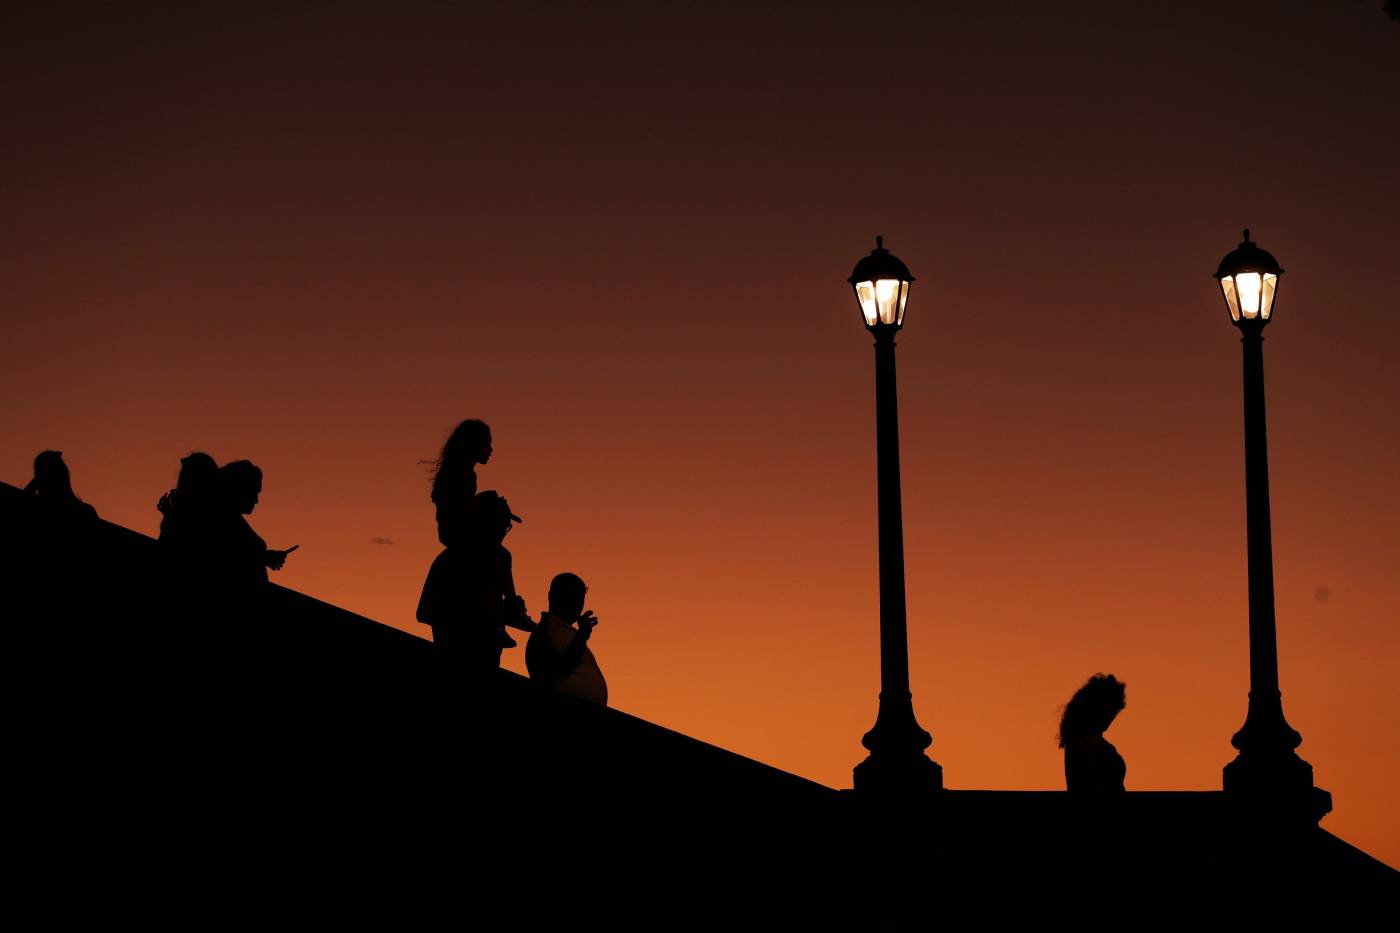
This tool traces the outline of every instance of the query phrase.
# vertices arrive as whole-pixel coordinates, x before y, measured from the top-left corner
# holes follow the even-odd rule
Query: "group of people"
[[[256,509],[262,490],[262,470],[248,460],[236,460],[221,466],[207,453],[194,452],[183,458],[175,487],[161,496],[156,506],[162,517],[158,539],[189,580],[235,594],[254,592],[258,584],[268,582],[268,570],[280,570],[297,545],[284,550],[270,549],[245,518]]]
[[[490,427],[478,420],[466,420],[452,432],[435,464],[432,492],[441,551],[431,565],[417,609],[417,620],[432,627],[434,647],[449,674],[469,685],[485,685],[498,666],[504,649],[518,646],[506,627],[529,633],[525,662],[532,680],[600,704],[607,704],[607,685],[589,644],[598,619],[585,606],[588,589],[581,577],[567,572],[554,576],[548,594],[548,610],[533,622],[514,585],[511,555],[503,540],[521,519],[495,490],[478,492],[476,467],[487,463],[493,453]],[[186,586],[229,596],[252,593],[268,580],[267,570],[280,570],[295,547],[270,550],[246,520],[258,503],[262,488],[262,470],[245,459],[219,466],[207,453],[194,452],[182,459],[176,487],[160,497],[157,507],[162,516],[159,535]],[[1127,764],[1103,735],[1125,705],[1125,684],[1100,672],[1079,689],[1063,709],[1058,742],[1064,753],[1066,785],[1071,792],[1103,794],[1123,791]],[[47,527],[71,541],[80,527],[96,523],[97,512],[75,494],[62,452],[49,450],[34,458],[34,477],[24,490],[44,509]]]
[[[494,490],[478,491],[477,467],[488,462],[493,452],[490,428],[481,420],[469,419],[456,426],[435,463],[431,499],[435,506],[438,537],[443,549],[431,564],[417,608],[417,620],[431,627],[436,649],[448,671],[469,686],[484,684],[500,664],[502,652],[519,644],[505,629],[512,628],[528,633],[525,662],[532,680],[600,704],[607,704],[607,685],[589,644],[597,618],[585,608],[587,585],[573,573],[559,573],[550,584],[547,612],[533,622],[513,580],[511,552],[503,545],[507,535],[522,519],[513,513],[507,500]]]
[[[156,506],[162,517],[158,536],[171,561],[188,581],[204,586],[214,584],[223,589],[249,589],[255,584],[268,582],[267,569],[280,570],[297,546],[282,550],[269,549],[245,519],[257,506],[262,488],[262,471],[248,460],[233,461],[220,467],[210,455],[196,451],[182,459],[176,487],[161,496]],[[70,472],[61,451],[45,450],[35,457],[33,478],[24,488],[46,512],[48,527],[68,533],[70,544],[81,536],[75,532],[98,519],[94,508],[75,495]]]

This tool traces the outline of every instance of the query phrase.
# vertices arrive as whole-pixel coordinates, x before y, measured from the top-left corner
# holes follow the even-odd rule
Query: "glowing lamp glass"
[[[1219,278],[1227,308],[1234,322],[1260,320],[1267,321],[1271,318],[1278,276],[1270,273],[1244,272]]]
[[[867,327],[873,327],[880,324],[902,326],[903,319],[908,296],[909,282],[896,279],[879,279],[872,281],[864,281],[853,284]]]

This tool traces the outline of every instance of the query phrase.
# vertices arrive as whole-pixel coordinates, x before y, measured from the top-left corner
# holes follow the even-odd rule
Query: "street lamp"
[[[1295,753],[1302,737],[1285,722],[1279,686],[1275,616],[1262,343],[1262,330],[1274,316],[1278,285],[1283,271],[1274,257],[1251,241],[1246,228],[1243,242],[1222,260],[1214,277],[1219,281],[1231,320],[1242,332],[1243,356],[1246,510],[1250,663],[1250,688],[1246,721],[1231,741],[1240,754],[1224,768],[1224,787],[1227,792],[1309,792],[1313,787],[1312,767]]]
[[[874,335],[876,363],[878,548],[880,615],[881,683],[877,721],[861,742],[871,754],[853,770],[856,791],[889,792],[921,792],[942,788],[942,768],[923,753],[931,743],[931,735],[920,727],[914,715],[909,680],[895,361],[895,336],[902,326],[912,277],[906,265],[883,248],[882,237],[876,237],[877,247],[857,263],[850,279],[866,328]]]

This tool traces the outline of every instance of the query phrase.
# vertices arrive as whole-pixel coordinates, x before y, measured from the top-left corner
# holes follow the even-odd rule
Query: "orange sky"
[[[602,623],[594,642],[615,706],[834,786],[848,786],[878,693],[872,349],[844,279],[878,232],[917,276],[899,352],[912,678],[916,709],[951,788],[1059,788],[1064,778],[1054,737],[1059,707],[1091,672],[1113,672],[1128,683],[1128,707],[1109,734],[1127,760],[1129,789],[1218,788],[1248,691],[1239,341],[1209,276],[1246,224],[1287,270],[1265,344],[1281,676],[1286,712],[1336,809],[1323,826],[1400,866],[1399,439],[1394,230],[1400,199],[1400,27],[1372,4],[1257,3],[1228,5],[1031,4],[957,16],[908,4],[715,10],[713,4],[522,4],[454,14],[443,5],[269,5],[269,12],[6,13],[0,31],[3,190],[0,478],[22,485],[38,449],[63,449],[79,492],[111,520],[154,533],[156,500],[192,448],[261,464],[267,487],[252,522],[274,548],[301,544],[278,581],[407,630],[436,543],[424,467],[457,419],[480,416],[494,426],[496,457],[480,472],[527,520],[507,541],[532,611],[556,571],[580,572]]]

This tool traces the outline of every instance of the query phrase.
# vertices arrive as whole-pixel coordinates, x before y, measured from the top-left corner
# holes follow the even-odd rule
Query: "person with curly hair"
[[[1069,792],[1102,794],[1123,792],[1127,764],[1114,746],[1105,739],[1103,734],[1125,706],[1125,685],[1112,675],[1097,673],[1076,692],[1064,708],[1059,730],[1059,746],[1064,749],[1066,785]]]

